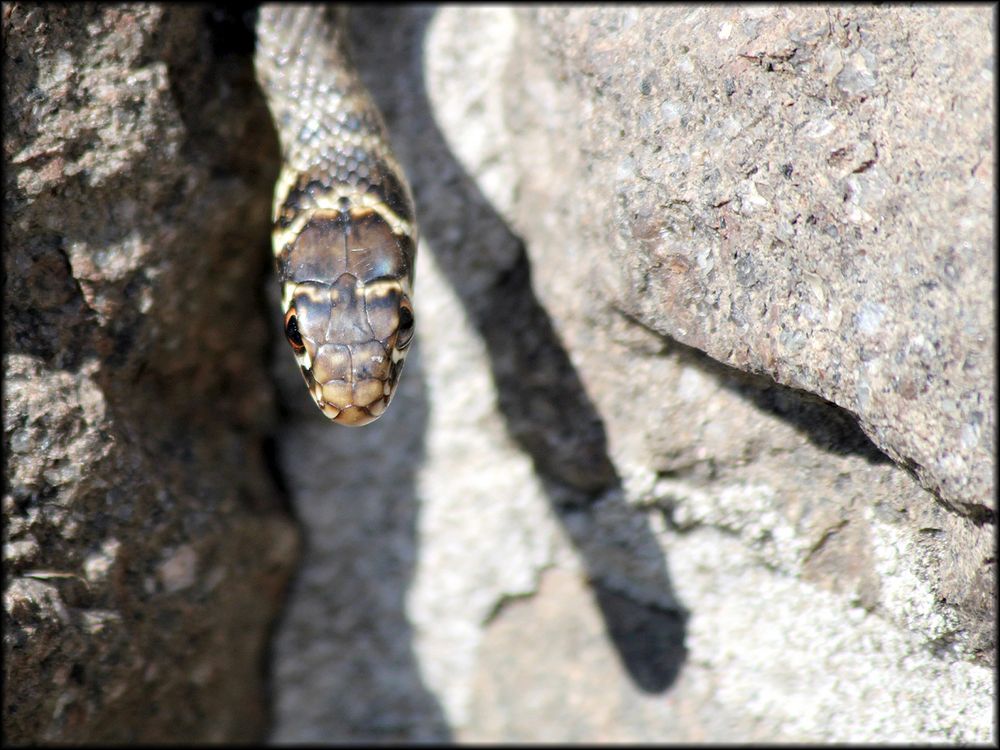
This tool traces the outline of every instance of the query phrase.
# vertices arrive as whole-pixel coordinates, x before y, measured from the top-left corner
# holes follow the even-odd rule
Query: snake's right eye
[[[286,314],[285,323],[285,334],[294,351],[297,353],[303,351],[305,346],[298,328],[297,319],[294,309],[290,309]]]

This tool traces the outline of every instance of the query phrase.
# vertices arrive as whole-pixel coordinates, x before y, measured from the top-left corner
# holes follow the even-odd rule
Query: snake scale
[[[282,294],[284,330],[313,399],[326,416],[343,425],[364,425],[380,417],[394,394],[414,330],[412,295],[417,233],[412,197],[399,164],[390,148],[383,120],[349,60],[345,42],[344,12],[324,5],[262,5],[257,16],[255,66],[282,148],[282,167],[274,192],[272,242]]]

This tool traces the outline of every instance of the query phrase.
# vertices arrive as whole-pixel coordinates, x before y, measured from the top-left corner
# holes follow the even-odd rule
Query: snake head
[[[393,278],[378,279],[362,282],[350,273],[344,273],[332,284],[312,281],[286,284],[285,334],[299,365],[313,399],[326,416],[340,424],[359,426],[372,422],[384,412],[392,398],[413,336],[415,323],[410,297],[403,281]]]

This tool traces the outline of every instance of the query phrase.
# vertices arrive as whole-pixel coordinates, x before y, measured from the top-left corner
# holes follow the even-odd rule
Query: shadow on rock
[[[415,471],[423,459],[428,410],[420,351],[418,343],[410,353],[394,406],[379,420],[361,430],[331,430],[329,421],[315,408],[293,366],[280,368],[293,376],[283,383],[284,400],[295,408],[281,439],[282,463],[297,501],[298,516],[306,539],[305,557],[276,643],[277,729],[273,742],[444,742],[452,739],[441,706],[425,684],[414,653],[414,633],[405,609],[414,574],[419,506]],[[283,350],[278,358],[291,357]]]
[[[651,328],[642,321],[623,311],[619,311],[632,323],[643,328],[661,340],[665,349],[685,365],[699,370],[761,411],[771,414],[787,423],[812,444],[822,450],[835,455],[855,455],[873,465],[892,464],[892,459],[880,450],[864,432],[855,416],[845,409],[812,393],[781,384],[769,376],[747,372],[720,362],[699,349],[689,346]]]
[[[368,49],[376,43],[393,48],[400,68],[393,76],[366,64],[365,55],[355,53],[355,62],[389,123],[394,143],[412,181],[423,234],[486,345],[500,406],[509,433],[532,458],[552,504],[583,560],[612,644],[635,686],[648,693],[663,692],[673,683],[684,660],[685,612],[674,596],[665,560],[642,515],[626,506],[620,480],[608,455],[605,429],[546,313],[532,290],[529,261],[522,245],[456,160],[435,122],[423,74],[423,43],[434,9],[414,7],[403,12],[369,9],[355,13],[352,21],[356,50]],[[625,555],[646,561],[641,583],[616,570],[635,568],[634,560],[621,559]]]

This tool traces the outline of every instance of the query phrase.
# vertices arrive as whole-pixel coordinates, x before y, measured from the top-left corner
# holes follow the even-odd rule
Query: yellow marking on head
[[[283,164],[277,181],[275,185],[274,195],[272,207],[272,223],[276,222],[282,205],[287,197],[290,191],[297,181],[300,173],[296,170],[290,168],[287,164]]]
[[[297,284],[294,282],[289,282],[287,281],[282,284],[282,311],[286,313],[291,306]]]
[[[301,366],[309,370],[312,370],[312,361],[307,348],[299,352],[293,350],[293,355]]]
[[[305,282],[303,283],[294,285],[293,297],[304,296],[314,302],[321,303],[325,303],[329,300],[332,289],[328,286],[312,282]]]
[[[299,212],[288,227],[281,228],[275,225],[272,234],[272,246],[275,257],[280,257],[285,248],[297,239],[307,224],[314,218],[335,218],[341,214],[340,197],[347,197],[352,203],[352,216],[356,217],[358,208],[378,214],[389,226],[393,233],[413,240],[413,224],[401,218],[384,203],[367,194],[358,196],[353,189],[343,189],[320,197],[315,201],[316,205]]]
[[[359,287],[362,287],[366,298],[376,298],[385,297],[402,291],[402,285],[398,279],[377,279],[366,282],[359,282]]]

